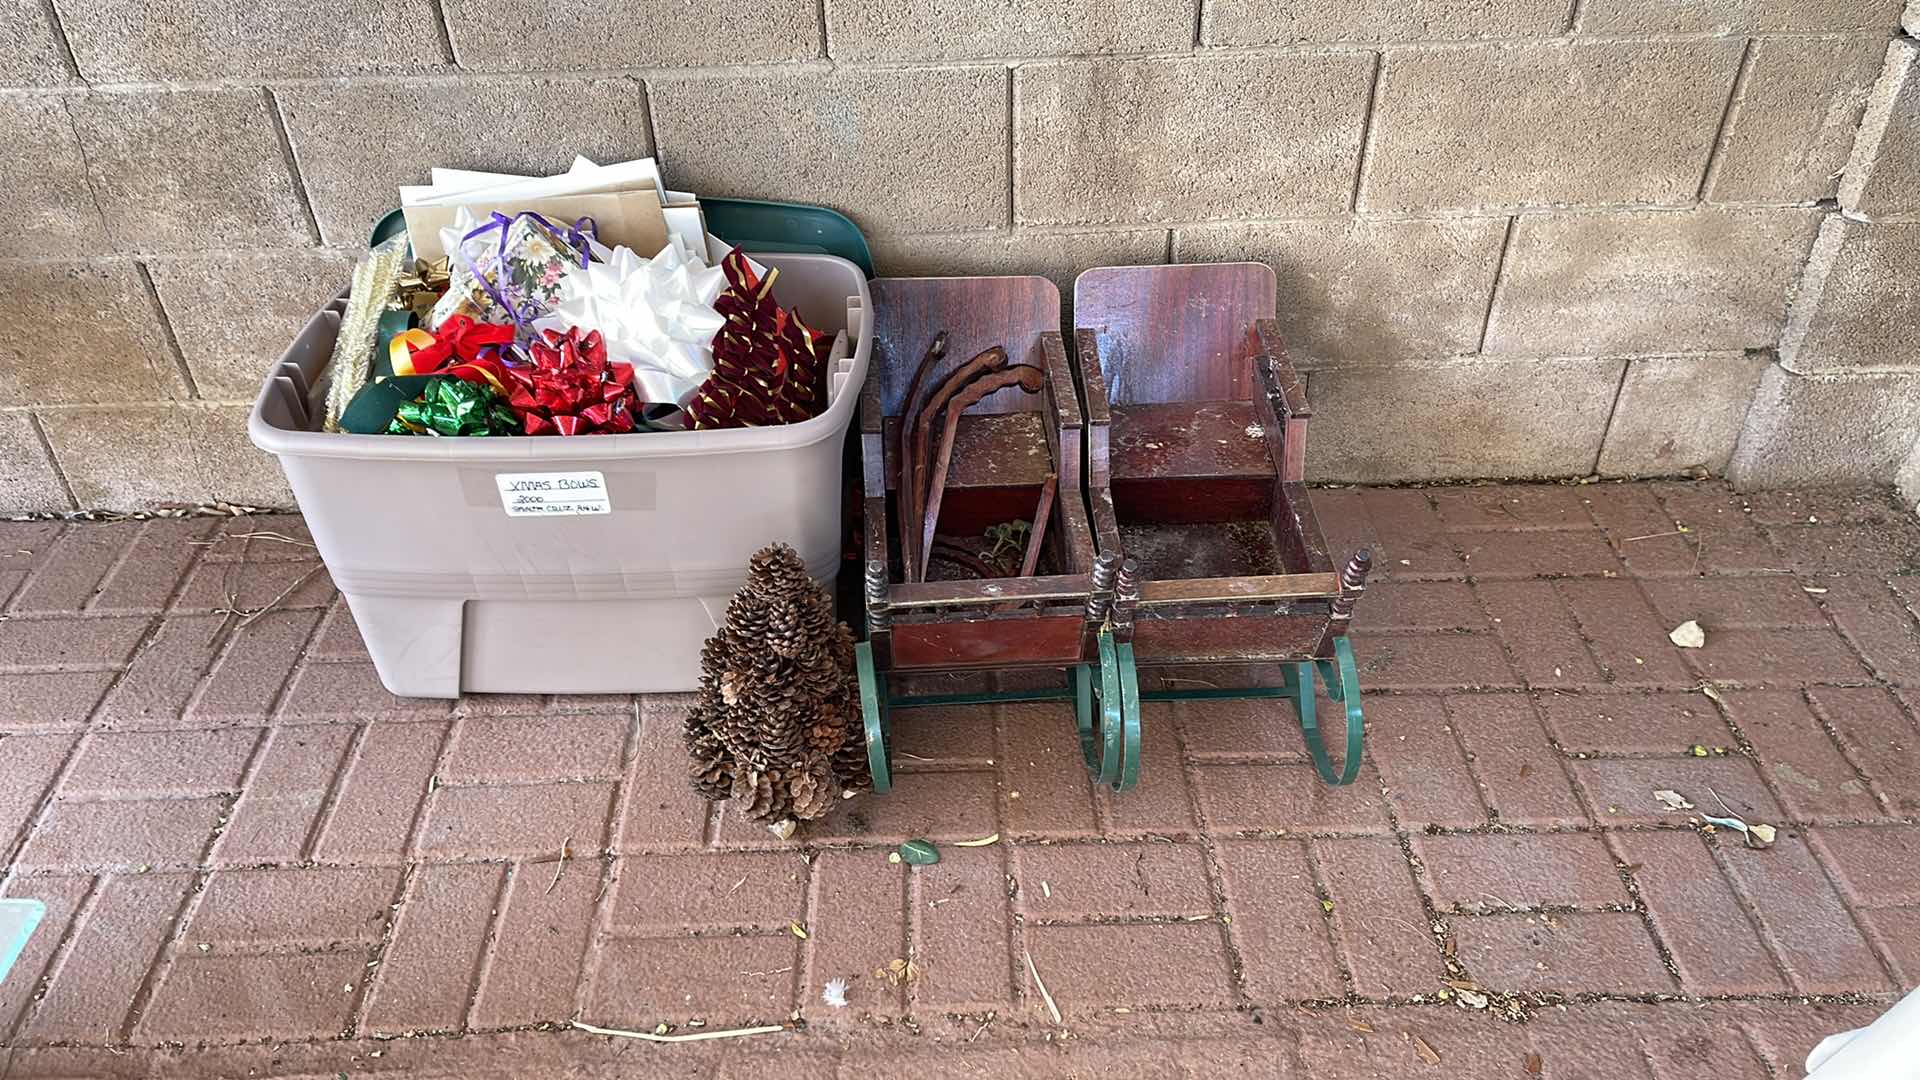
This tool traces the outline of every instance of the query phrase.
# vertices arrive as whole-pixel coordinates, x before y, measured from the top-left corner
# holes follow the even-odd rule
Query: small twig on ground
[[[781,1032],[787,1029],[782,1025],[767,1025],[748,1028],[713,1031],[703,1031],[684,1034],[664,1034],[600,1027],[575,1020],[570,1024],[574,1028],[595,1034],[615,1037],[638,1039],[655,1042],[685,1042],[746,1036]]]
[[[1403,926],[1423,939],[1427,937],[1429,932],[1423,929],[1407,920],[1393,916],[1379,915],[1368,918],[1364,922],[1371,923],[1385,921]]]
[[[1669,536],[1679,535],[1683,535],[1688,531],[1683,529],[1677,529],[1668,531],[1623,538],[1622,543]]]
[[[1053,998],[1039,975],[1029,952],[1024,952],[1027,968],[1037,987],[1052,1019],[1055,1024],[1063,1026],[1062,1016]]]
[[[1740,818],[1743,816],[1733,811],[1710,785],[1707,789],[1709,793],[1721,807],[1728,817],[1735,818]]]
[[[563,841],[555,873],[544,892],[549,895],[554,889],[560,879],[566,865],[569,853],[571,837],[567,836]]]
[[[978,1039],[987,1029],[993,1021],[993,1017],[988,1017],[966,1042],[971,1043]]]
[[[323,563],[316,562],[310,569],[298,577],[278,595],[264,606],[246,615],[239,623],[235,630],[243,629],[252,622],[275,609],[280,603],[289,597],[317,573],[325,568]]]
[[[259,530],[245,533],[226,534],[218,537],[189,539],[187,543],[196,546],[215,546],[227,540],[236,540],[259,539],[312,548],[316,546],[313,542],[270,530]]]
[[[225,606],[212,612],[222,615],[222,619],[208,639],[209,648],[225,632],[235,617],[244,617],[247,613],[238,608],[236,591],[229,583],[225,588],[226,602]]]

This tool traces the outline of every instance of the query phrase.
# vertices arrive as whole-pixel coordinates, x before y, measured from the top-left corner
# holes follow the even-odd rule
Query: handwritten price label
[[[496,474],[495,479],[505,511],[511,516],[567,516],[611,513],[612,505],[603,474],[597,471],[578,472]]]

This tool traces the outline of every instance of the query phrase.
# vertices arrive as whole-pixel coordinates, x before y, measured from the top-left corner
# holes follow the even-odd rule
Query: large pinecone
[[[747,581],[728,605],[725,624],[703,647],[700,693],[684,724],[692,787],[708,800],[734,799],[751,819],[771,822],[822,817],[845,792],[870,788],[851,633],[834,618],[830,596],[812,581],[796,551],[784,544],[769,546],[752,556]]]

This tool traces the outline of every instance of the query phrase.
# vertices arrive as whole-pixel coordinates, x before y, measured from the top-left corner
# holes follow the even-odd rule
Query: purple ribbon
[[[460,239],[459,251],[464,265],[495,302],[505,309],[517,327],[526,328],[534,316],[530,309],[525,314],[513,304],[504,291],[478,269],[477,263],[467,251],[467,241],[497,229],[499,234],[495,265],[496,273],[504,269],[511,226],[521,218],[531,218],[550,234],[560,238],[578,253],[583,268],[590,264],[590,239],[597,239],[596,225],[590,217],[582,216],[570,225],[558,225],[537,212],[523,211],[510,216],[494,210],[489,221],[471,230]]]

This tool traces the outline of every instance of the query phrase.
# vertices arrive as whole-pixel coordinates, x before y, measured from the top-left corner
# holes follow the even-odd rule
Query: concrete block
[[[319,0],[298,4],[227,4],[212,0],[90,0],[61,6],[62,22],[80,71],[94,83],[214,80],[248,76],[287,77],[325,77],[369,73],[394,74],[446,66],[439,16],[429,0]]]
[[[1309,368],[1337,363],[1371,363],[1476,352],[1507,224],[1504,218],[1402,220],[1360,219],[1195,227],[1177,231],[1175,256],[1178,261],[1253,260],[1269,262],[1278,278],[1279,316],[1294,363]]]
[[[1074,278],[1085,269],[1101,266],[1156,264],[1166,262],[1168,231],[1161,229],[1080,232],[1045,232],[1033,230],[987,233],[959,233],[876,237],[871,244],[878,274],[889,276],[1003,275],[1041,274],[1055,281],[1064,301],[1070,301]]]
[[[1015,0],[1011,2],[946,4],[933,0],[838,0],[827,7],[828,52],[837,60],[936,60],[1015,56],[1076,56],[1108,53],[1186,51],[1194,44],[1197,0],[1142,4],[1111,0]]]
[[[1832,215],[1822,224],[1780,344],[1781,361],[1789,370],[1800,373],[1853,369],[1920,369],[1920,224],[1867,224]]]
[[[1877,221],[1920,220],[1920,46],[1909,40],[1895,40],[1888,45],[1879,79],[1875,83],[1838,191],[1841,204],[1848,210]]]
[[[82,508],[137,509],[169,502],[204,502],[220,499],[252,505],[285,507],[293,505],[275,459],[248,444],[245,433],[246,406],[179,405],[53,408],[40,411],[40,419],[56,458]]]
[[[152,261],[149,267],[158,295],[201,399],[250,403],[258,392],[265,372],[311,315],[337,293],[350,278],[356,256],[347,251],[314,249],[279,253],[224,253]]]
[[[25,411],[0,411],[0,460],[7,461],[7,468],[0,471],[0,512],[68,510],[73,507],[39,436],[33,429],[31,417]]]
[[[1757,489],[1825,483],[1891,482],[1912,451],[1916,432],[1920,432],[1920,373],[1876,373],[1802,376],[1775,364],[1765,371],[1727,474],[1738,488]]]
[[[1009,217],[1007,73],[998,68],[771,73],[767,71],[723,78],[656,79],[649,83],[649,98],[667,175],[676,184],[709,195],[776,199],[830,205],[850,214],[868,234],[935,232],[1000,227]],[[723,123],[721,117],[751,118],[751,122]]]
[[[1380,211],[1452,207],[1510,207],[1560,204],[1689,203],[1694,200],[1735,76],[1743,44],[1736,39],[1510,44],[1416,49],[1388,52],[1376,100],[1361,207]]]
[[[1901,28],[1907,35],[1920,37],[1920,0],[1909,0],[1901,19]]]
[[[1754,39],[1746,73],[1731,108],[1706,193],[1715,202],[1810,202],[1834,195],[1836,178],[1852,148],[1868,92],[1881,65],[1884,35],[1830,38],[1775,37]]]
[[[276,92],[294,151],[325,243],[350,248],[364,247],[372,223],[398,205],[398,185],[427,182],[432,166],[540,174],[566,170],[576,153],[604,162],[647,156],[652,150],[641,83],[631,78],[539,78],[474,76],[375,83],[337,82],[286,87]],[[407,133],[404,138],[369,138],[377,130]]]
[[[1698,469],[1720,474],[1729,460],[1763,371],[1770,362],[1764,351],[1630,359],[1600,456],[1598,472],[1608,476],[1656,476],[1682,474]]]
[[[107,221],[109,241],[120,251],[153,252],[238,247],[279,247],[305,245],[312,240],[265,93],[252,89],[180,91],[121,91],[91,94],[73,101],[71,111],[87,159],[92,186]]]
[[[189,428],[196,442],[196,471],[211,498],[245,505],[289,509],[297,505],[276,458],[251,444],[246,428],[251,405],[210,405],[190,410]]]
[[[1600,449],[1624,360],[1572,358],[1528,361],[1455,360],[1403,365],[1338,367],[1312,373],[1308,386],[1312,415],[1306,470],[1311,481],[1382,482],[1487,477],[1558,477],[1590,474]]]
[[[6,220],[15,242],[27,248],[49,246],[57,250],[96,251],[105,243],[106,226],[87,182],[86,160],[67,110],[67,97],[17,94],[0,97],[0,144],[8,149],[0,158],[0,220]]]
[[[1891,29],[1898,17],[1902,0],[1587,0],[1578,29],[1582,33],[1739,33],[1755,31],[1859,31]]]
[[[1065,62],[1025,66],[1016,70],[1016,208],[1021,222],[1054,224],[1201,220],[1345,212],[1350,201],[1374,59],[1366,54],[1309,54],[1281,56],[1227,55],[1136,61]]]
[[[72,80],[72,74],[60,51],[53,26],[48,16],[49,6],[27,0],[18,0],[8,6],[7,18],[0,22],[0,86],[30,86],[64,84]]]
[[[185,396],[185,389],[144,282],[131,262],[39,263],[0,262],[0,325],[13,331],[0,336],[0,407],[39,404],[140,402]]]
[[[463,69],[504,71],[743,64],[751,62],[809,59],[822,55],[819,13],[814,0],[773,0],[747,5],[692,3],[612,3],[607,0],[445,0],[452,42]]]
[[[1903,501],[1910,507],[1920,509],[1920,439],[1917,439],[1911,452],[1896,473],[1894,483]]]
[[[1809,208],[1527,215],[1516,220],[1502,279],[1492,307],[1486,344],[1487,353],[1566,354],[1570,353],[1653,354],[1671,351],[1720,351],[1772,346],[1778,340],[1790,291],[1814,237],[1822,212]]]
[[[1498,4],[1479,0],[1359,0],[1312,0],[1306,3],[1275,4],[1262,0],[1210,0],[1203,13],[1202,40],[1209,45],[1257,45],[1305,42],[1378,42],[1556,36],[1568,25],[1568,5],[1562,0],[1503,0]]]

